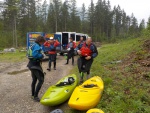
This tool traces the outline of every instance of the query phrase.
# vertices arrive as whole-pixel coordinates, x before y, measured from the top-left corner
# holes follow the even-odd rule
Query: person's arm
[[[47,40],[44,44],[45,47],[49,47],[49,45],[50,45],[48,41]]]
[[[75,50],[76,46],[76,43],[74,41],[73,43],[73,47]]]
[[[98,51],[96,46],[93,44],[91,48],[92,52],[92,53],[91,57],[94,58],[98,55]]]
[[[57,40],[55,40],[54,46],[56,47],[60,45],[59,41]]]
[[[79,54],[77,55],[81,55],[81,51],[80,50],[83,45],[84,44],[79,44],[75,49],[75,51]]]
[[[42,59],[43,57],[43,53],[42,55],[40,46],[36,45],[33,47],[32,54],[33,58],[38,59]]]
[[[76,51],[81,49],[81,48],[83,44],[79,44],[75,49]]]

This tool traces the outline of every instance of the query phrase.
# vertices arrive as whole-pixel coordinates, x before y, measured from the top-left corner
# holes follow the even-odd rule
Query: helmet
[[[55,38],[51,37],[48,39],[52,40]]]

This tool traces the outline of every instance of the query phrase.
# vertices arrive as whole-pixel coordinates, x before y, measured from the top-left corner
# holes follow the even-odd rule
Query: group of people
[[[30,69],[32,78],[31,91],[32,89],[32,97],[35,101],[39,102],[40,100],[38,96],[39,91],[44,81],[44,73],[41,64],[42,64],[42,60],[44,56],[42,52],[41,45],[43,45],[46,47],[48,47],[49,61],[47,70],[50,71],[51,71],[51,65],[53,61],[54,70],[56,70],[56,55],[57,57],[56,47],[60,45],[60,43],[52,37],[50,37],[50,40],[46,41],[45,41],[44,37],[40,36],[38,36],[34,44],[31,49],[32,49],[32,58],[29,59],[29,62],[27,66]],[[83,81],[84,76],[83,75],[86,71],[87,75],[87,79],[90,78],[90,69],[93,62],[93,60],[98,54],[97,48],[96,47],[92,42],[92,38],[90,37],[88,37],[84,42],[83,37],[80,37],[80,42],[79,40],[77,47],[75,42],[74,42],[72,37],[70,37],[70,41],[67,46],[68,53],[67,55],[67,59],[66,66],[69,62],[69,59],[72,59],[72,65],[74,65],[74,57],[75,51],[79,56],[79,57],[77,61],[78,68],[80,75],[79,79],[81,84]],[[37,81],[38,79],[38,83],[36,86]]]

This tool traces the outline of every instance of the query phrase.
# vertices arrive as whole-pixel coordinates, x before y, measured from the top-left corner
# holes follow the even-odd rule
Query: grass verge
[[[97,58],[95,58],[91,71],[92,76],[99,76],[103,79],[105,86],[105,88],[101,99],[99,103],[96,107],[101,109],[106,113],[150,113],[150,88],[149,90],[150,84],[149,85],[150,79],[150,71],[149,67],[143,66],[141,65],[139,61],[143,60],[141,59],[137,60],[139,52],[144,60],[150,56],[149,52],[142,52],[145,51],[142,46],[146,38],[136,38],[134,39],[130,39],[118,42],[119,43],[110,44],[106,44],[102,46],[99,50],[99,54]],[[86,111],[78,111],[70,109],[65,111],[65,113],[86,113]],[[76,67],[70,72],[73,73],[78,74],[77,67]]]
[[[1,53],[0,56],[0,61],[3,62],[18,62],[23,61],[27,59],[26,56],[26,52],[20,52],[17,50],[16,52],[10,53]]]

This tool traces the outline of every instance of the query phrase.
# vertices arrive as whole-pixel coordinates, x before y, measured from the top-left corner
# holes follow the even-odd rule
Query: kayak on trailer
[[[94,108],[89,110],[85,113],[105,113],[100,109]]]
[[[72,93],[75,87],[77,86],[78,82],[77,76],[74,74],[70,74],[72,75],[69,75],[63,78],[54,85],[50,86],[43,96],[40,101],[41,104],[48,106],[55,106],[60,104],[66,101],[67,100],[68,100]]]
[[[71,96],[69,100],[68,104],[71,108],[79,110],[88,110],[95,107],[99,102],[104,88],[104,84],[102,80],[99,76],[95,76],[87,80],[81,85],[77,87],[76,87]]]

